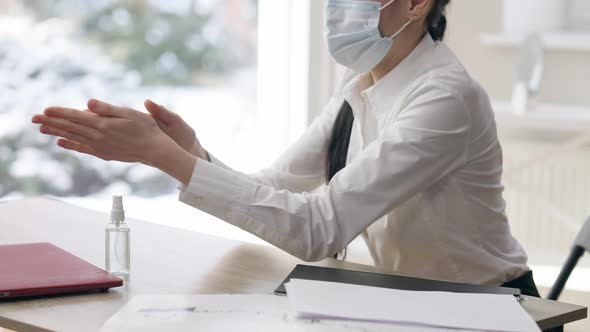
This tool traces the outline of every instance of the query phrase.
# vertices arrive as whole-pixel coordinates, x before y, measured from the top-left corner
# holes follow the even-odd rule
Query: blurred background
[[[493,103],[501,141],[504,151],[505,169],[504,180],[508,215],[514,235],[526,247],[537,283],[541,285],[543,296],[554,282],[582,225],[590,215],[590,78],[590,0],[454,0],[449,12],[449,26],[447,43],[457,54],[473,77],[479,81],[489,93]],[[574,271],[560,300],[590,305],[590,257],[586,256]],[[573,331],[590,331],[590,322],[585,321],[569,327]]]
[[[175,1],[173,7],[166,1],[141,1],[133,0],[84,2],[73,0],[52,1],[40,0],[4,0],[0,5],[0,87],[0,145],[2,149],[0,165],[0,195],[40,195],[73,196],[108,195],[115,191],[149,197],[172,192],[176,188],[169,179],[145,167],[107,163],[66,153],[56,148],[54,140],[38,135],[30,124],[29,117],[50,105],[61,105],[82,109],[88,98],[94,96],[140,109],[143,98],[152,98],[181,113],[193,123],[201,122],[202,137],[210,137],[224,152],[233,144],[252,133],[256,110],[257,18],[257,1]]]
[[[340,71],[326,53],[323,36],[323,1],[311,0],[104,0],[88,1],[66,0],[1,0],[0,5],[0,200],[42,195],[56,197],[69,203],[108,212],[111,194],[124,194],[129,216],[256,243],[260,240],[177,202],[177,184],[172,179],[145,166],[104,162],[59,150],[52,139],[39,135],[29,118],[52,104],[83,109],[87,98],[98,98],[142,110],[143,99],[152,99],[181,114],[196,130],[202,142],[211,152],[235,168],[247,172],[266,166],[318,115],[328,98]],[[492,100],[505,153],[506,170],[505,181],[508,212],[515,235],[527,249],[539,283],[545,289],[553,283],[581,225],[590,214],[590,132],[590,1],[582,0],[453,0],[448,13],[449,26],[446,43],[456,52],[474,78],[486,88]],[[565,299],[590,304],[590,258],[584,258],[570,279]],[[351,245],[351,260],[371,262],[361,242]]]

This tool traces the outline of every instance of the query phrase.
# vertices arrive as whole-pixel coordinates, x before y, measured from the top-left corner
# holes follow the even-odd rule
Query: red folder
[[[88,291],[105,290],[123,285],[122,280],[91,264],[49,243],[35,243],[37,244],[0,245],[0,299],[36,296]]]

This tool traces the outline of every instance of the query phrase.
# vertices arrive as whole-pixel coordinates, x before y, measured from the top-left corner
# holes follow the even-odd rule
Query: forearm
[[[181,201],[249,232],[305,261],[317,261],[330,256],[344,248],[345,244],[336,220],[334,209],[326,195],[317,194],[297,194],[259,184],[246,175],[231,171],[206,162],[198,161],[189,185],[184,187],[180,196]]]
[[[157,168],[173,177],[186,186],[189,184],[195,167],[199,157],[193,155],[174,143],[169,143],[159,149],[154,154],[153,159],[149,164]]]

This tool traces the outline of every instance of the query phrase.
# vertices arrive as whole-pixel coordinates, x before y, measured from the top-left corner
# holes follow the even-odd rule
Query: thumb
[[[171,121],[172,123],[174,119],[173,117],[173,113],[169,111],[164,107],[148,99],[144,103],[144,105],[147,110],[153,117],[162,122],[168,125],[171,125]]]

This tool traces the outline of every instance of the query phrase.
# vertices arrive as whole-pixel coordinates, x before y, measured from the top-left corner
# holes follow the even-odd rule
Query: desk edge
[[[570,323],[588,318],[588,308],[583,307],[579,309],[571,312],[570,312],[558,317],[552,317],[538,321],[537,322],[538,326],[543,330],[546,330],[554,328],[565,325]]]

